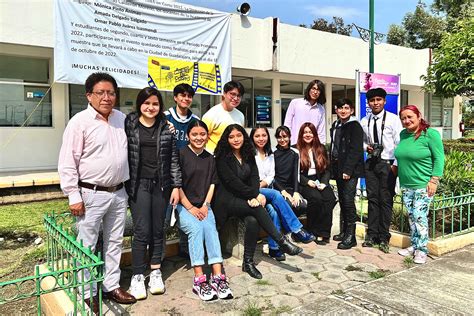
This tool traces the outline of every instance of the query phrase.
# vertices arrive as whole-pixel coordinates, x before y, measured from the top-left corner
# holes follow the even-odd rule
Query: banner
[[[85,79],[93,72],[106,72],[112,75],[121,87],[142,88],[148,85],[161,90],[171,91],[178,83],[188,83],[199,93],[222,94],[222,84],[231,80],[230,14],[174,2],[152,0],[142,1],[110,0],[55,0],[55,15],[54,80],[58,82],[84,84]]]
[[[386,103],[384,109],[397,115],[398,115],[399,100],[400,88],[400,76],[398,75],[375,74],[375,73],[358,72],[358,78],[360,114],[360,120],[364,117],[369,113],[371,113],[371,110],[368,104],[366,97],[366,92],[371,89],[376,88],[383,88],[387,93],[386,99]]]

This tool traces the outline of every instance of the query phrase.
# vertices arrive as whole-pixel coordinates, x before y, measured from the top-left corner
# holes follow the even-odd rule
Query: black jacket
[[[229,156],[216,159],[216,168],[219,179],[219,183],[217,186],[214,203],[214,213],[218,227],[223,227],[228,217],[228,208],[231,208],[235,203],[239,203],[235,200],[240,200],[247,204],[247,200],[255,198],[259,195],[260,181],[257,164],[254,160],[247,163],[250,169],[249,172],[245,178],[241,178],[239,175],[239,163],[232,153]]]
[[[319,182],[324,184],[328,187],[329,183],[331,177],[330,166],[323,172],[320,172],[316,170],[316,179],[320,181]],[[305,171],[301,170],[300,179],[300,184],[304,186],[308,186],[308,181],[310,180],[308,175],[308,171]],[[316,158],[313,152],[313,158],[316,163]],[[325,149],[323,154],[327,155],[327,153]]]
[[[168,124],[165,119],[161,119],[157,128],[157,148],[158,170],[157,178],[160,182],[162,190],[166,190],[170,187],[174,188],[181,187],[182,183],[182,178],[179,163],[179,157],[174,136],[169,130]],[[139,183],[140,153],[139,128],[139,114],[135,112],[128,114],[125,120],[125,130],[128,142],[128,153],[130,180],[126,182],[126,189],[128,194],[131,199],[135,199]]]
[[[363,139],[363,130],[359,122],[355,119],[351,119],[346,123],[341,126],[341,138],[338,150],[338,159],[331,161],[332,169],[332,177],[335,179],[341,179],[344,172],[352,178],[357,177],[362,177],[364,174],[364,162]],[[334,131],[336,127],[337,121],[335,121],[330,129],[331,141],[331,150],[332,151],[334,139]],[[329,153],[332,160],[331,152]]]
[[[273,184],[274,188],[280,191],[286,190],[288,193],[293,194],[294,192],[298,192],[299,188],[298,183],[299,185],[300,169],[299,171],[300,165],[299,155],[296,149],[290,147],[286,148],[282,148],[278,145],[277,148],[274,152],[275,168],[275,175]]]

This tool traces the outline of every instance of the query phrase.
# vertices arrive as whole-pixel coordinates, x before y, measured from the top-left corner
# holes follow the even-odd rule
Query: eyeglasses
[[[234,99],[239,99],[243,96],[242,95],[232,92],[230,92],[228,93],[231,98]]]
[[[104,98],[107,94],[110,98],[113,98],[117,96],[116,92],[110,91],[95,91],[97,92],[92,92],[92,94],[93,94],[100,98]]]

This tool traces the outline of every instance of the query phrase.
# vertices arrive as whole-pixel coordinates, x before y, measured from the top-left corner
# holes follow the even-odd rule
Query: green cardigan
[[[426,132],[422,132],[418,139],[415,140],[415,134],[407,131],[406,129],[402,130],[400,134],[400,141],[395,151],[395,155],[398,165],[398,175],[401,187],[412,189],[416,189],[425,188],[432,176],[442,177],[444,165],[444,150],[442,141],[439,132],[429,127]]]

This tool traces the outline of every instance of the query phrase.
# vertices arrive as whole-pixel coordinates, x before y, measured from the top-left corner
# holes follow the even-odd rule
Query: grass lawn
[[[40,202],[24,203],[5,205],[0,206],[0,236],[16,233],[20,234],[23,233],[35,233],[44,236],[45,232],[43,221],[44,214],[55,212],[56,213],[61,213],[68,210],[68,199],[59,199],[57,200],[53,200]]]

